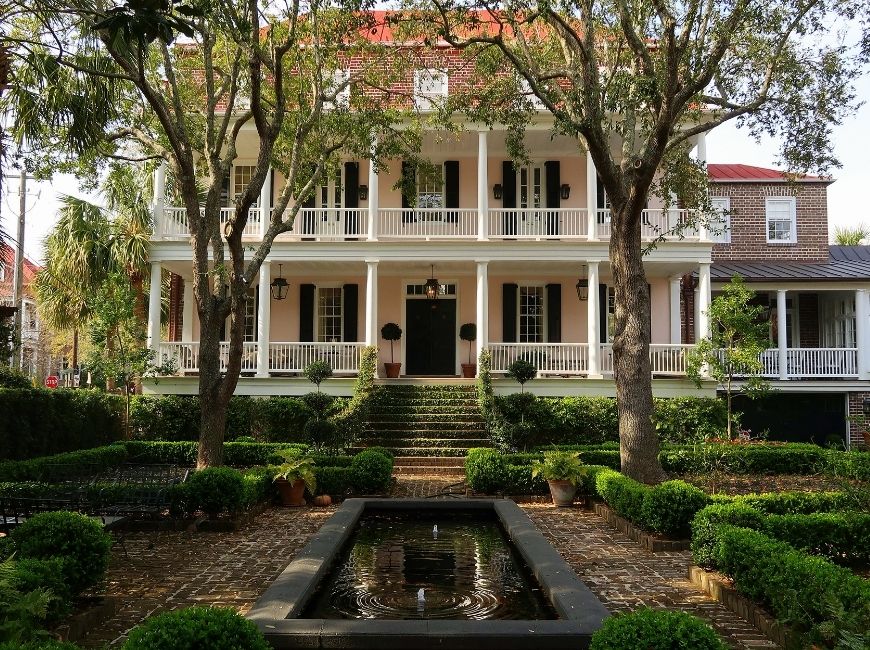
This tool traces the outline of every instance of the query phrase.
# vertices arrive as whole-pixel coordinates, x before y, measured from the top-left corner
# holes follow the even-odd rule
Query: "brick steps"
[[[464,458],[456,456],[449,457],[441,456],[397,456],[394,460],[394,473],[401,475],[432,475],[464,477]]]

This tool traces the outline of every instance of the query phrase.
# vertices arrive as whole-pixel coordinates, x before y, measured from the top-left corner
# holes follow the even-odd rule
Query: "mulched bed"
[[[707,474],[692,474],[675,477],[685,480],[709,493],[723,493],[731,495],[771,492],[802,492],[839,491],[850,485],[854,487],[861,484],[857,482],[820,475],[744,475],[722,474],[714,476]]]

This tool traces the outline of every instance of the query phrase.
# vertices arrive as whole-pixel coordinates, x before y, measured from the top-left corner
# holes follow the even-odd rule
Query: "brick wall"
[[[849,408],[848,417],[863,416],[863,400],[870,397],[870,392],[848,393]],[[862,435],[857,424],[853,422],[849,422],[850,439],[852,448],[862,448],[867,449]]]
[[[717,183],[711,183],[711,195],[715,197],[730,197],[731,243],[714,245],[712,255],[714,261],[749,259],[777,259],[798,262],[824,261],[828,259],[828,231],[826,183],[802,183],[791,185],[784,183]],[[796,196],[797,242],[788,244],[768,244],[766,240],[766,219],[765,198],[777,196]]]

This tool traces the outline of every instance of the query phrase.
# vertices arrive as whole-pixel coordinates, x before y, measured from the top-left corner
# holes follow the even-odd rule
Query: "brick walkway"
[[[170,532],[129,534],[125,540],[129,560],[119,545],[114,548],[105,592],[122,600],[122,609],[112,618],[96,628],[79,644],[89,647],[117,646],[131,628],[155,612],[195,605],[224,605],[245,612],[335,509],[331,508],[271,509],[256,517],[250,525],[235,533],[192,533]],[[626,611],[642,606],[684,610],[709,620],[733,648],[777,648],[755,629],[695,589],[686,579],[689,553],[648,553],[588,511],[576,509],[556,509],[544,504],[522,504],[525,511],[582,578],[611,611]],[[425,497],[439,494],[459,479],[441,476],[402,476],[391,492],[394,497]]]

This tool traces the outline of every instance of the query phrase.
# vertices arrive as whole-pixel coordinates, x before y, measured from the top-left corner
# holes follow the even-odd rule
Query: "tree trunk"
[[[147,302],[144,290],[143,277],[141,273],[137,271],[133,271],[129,276],[134,296],[134,317],[137,323],[147,323]],[[142,380],[138,375],[135,379],[135,394],[141,394],[142,390]],[[145,330],[141,328],[140,332],[142,336],[137,342],[140,348],[144,349],[146,345]]]
[[[615,334],[613,342],[614,370],[619,418],[621,468],[623,474],[644,483],[654,484],[667,479],[658,458],[659,439],[652,421],[653,408],[651,368],[649,358],[650,324],[650,301],[642,257],[640,221],[642,205],[636,201],[632,210],[630,203],[615,211],[611,224],[610,261],[615,290]]]
[[[107,333],[106,344],[106,352],[110,359],[114,357],[115,349],[115,328],[113,328]],[[116,380],[114,376],[108,375],[106,378],[106,388],[107,392],[114,392],[116,388]]]
[[[200,314],[200,341],[198,365],[199,369],[200,431],[197,464],[198,468],[221,465],[223,461],[223,442],[225,432],[227,401],[222,399],[221,357],[220,350],[224,322],[214,305],[210,305],[209,315]],[[209,296],[206,300],[214,300]]]

